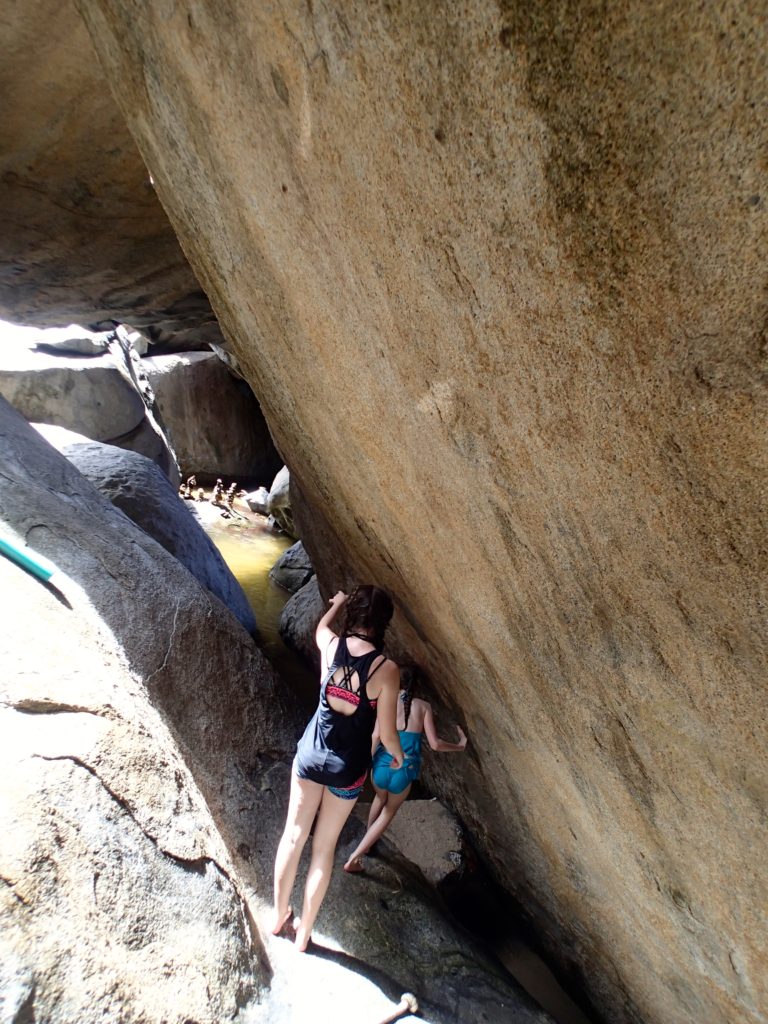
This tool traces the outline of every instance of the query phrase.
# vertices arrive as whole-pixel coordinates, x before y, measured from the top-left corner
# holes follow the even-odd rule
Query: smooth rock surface
[[[273,672],[233,616],[161,547],[104,497],[0,398],[0,440],[4,454],[0,509],[5,531],[54,561],[63,574],[48,587],[5,558],[0,559],[3,592],[14,594],[4,611],[2,724],[3,797],[1,976],[7,1020],[166,1022],[237,1020],[239,1012],[257,997],[270,976],[242,883],[238,879],[225,843],[227,813],[221,793],[228,778],[250,766],[261,751],[290,749],[294,733]]]
[[[400,807],[385,833],[385,839],[393,844],[404,858],[417,867],[428,882],[436,887],[449,876],[461,868],[463,860],[463,851],[460,826],[454,815],[436,799],[407,799]],[[370,805],[362,804],[355,808],[357,816],[365,825]]]
[[[102,355],[86,358],[70,354],[55,354],[36,348],[6,347],[0,355],[0,393],[30,421],[50,423],[98,441],[139,452],[156,462],[176,487],[179,479],[175,458],[161,427],[152,413],[153,398],[134,366],[133,350],[127,342],[114,341]]]
[[[318,673],[320,668],[320,659],[314,636],[316,626],[326,609],[326,605],[320,593],[317,577],[313,576],[308,582],[289,598],[282,611],[279,628],[281,636],[286,645],[297,651]]]
[[[293,594],[306,585],[314,574],[314,569],[301,541],[297,541],[281,555],[269,573],[270,578],[281,587]]]
[[[99,59],[73,4],[49,0],[27,0],[6,10],[0,44],[0,204],[4,214],[0,248],[0,316],[13,322],[48,326],[75,321],[79,323],[127,322],[157,338],[192,336],[198,345],[210,341],[225,344],[209,303],[194,276],[155,193],[149,173],[125,125],[99,65]]]
[[[202,528],[189,503],[181,499],[166,477],[152,461],[136,453],[91,441],[55,427],[42,424],[35,426],[45,439],[62,453],[94,487],[191,572],[201,585],[217,597],[232,613],[249,633],[255,634],[257,630],[255,616],[242,589],[216,547]]]
[[[294,538],[298,537],[294,521],[291,504],[290,481],[290,473],[287,466],[283,466],[274,478],[271,485],[267,502],[267,511],[271,519],[281,531]]]
[[[105,332],[93,332],[74,324],[64,328],[50,329],[40,336],[32,345],[39,350],[57,353],[91,356],[103,354],[108,346],[109,334]]]
[[[768,20],[758,0],[698,6],[633,0],[611,5],[479,1],[469,7],[362,3],[352,0],[243,7],[78,0],[101,59],[161,198],[315,518],[301,536],[328,591],[357,577],[389,587],[400,609],[396,633],[466,720],[475,755],[435,766],[434,783],[481,841],[498,877],[529,908],[548,944],[612,1024],[752,1024],[766,1019],[766,878],[753,869],[767,838],[765,415],[766,120]],[[325,530],[333,543],[312,543]]]
[[[270,991],[260,1008],[263,1024],[303,1024],[311,1020],[356,1024],[383,1019],[406,990],[416,994],[420,1005],[419,1017],[405,1016],[404,1021],[422,1020],[430,1024],[553,1024],[551,1019],[487,953],[477,947],[452,922],[409,862],[384,847],[367,860],[366,875],[348,876],[340,867],[364,833],[363,825],[352,815],[341,834],[330,886],[313,931],[311,954],[297,957],[286,938],[267,938],[267,948],[275,972]],[[240,788],[240,822],[243,840],[234,859],[243,878],[271,879],[273,854],[283,826],[290,778],[289,764],[264,758]],[[299,899],[306,870],[308,849],[303,859],[293,899]]]
[[[183,477],[196,473],[202,480],[222,476],[270,482],[281,464],[257,401],[246,382],[235,379],[218,356],[209,351],[147,357],[140,362],[154,392],[158,409],[175,451]]]
[[[251,511],[255,512],[262,515],[267,515],[267,509],[269,494],[268,490],[264,487],[260,487],[255,491],[248,493],[244,499]]]
[[[84,359],[73,356],[54,355],[40,351],[5,352],[0,369],[0,393],[28,419],[55,424],[97,440],[113,443],[137,431],[144,421],[145,409],[141,396],[123,376],[109,353],[94,358]]]

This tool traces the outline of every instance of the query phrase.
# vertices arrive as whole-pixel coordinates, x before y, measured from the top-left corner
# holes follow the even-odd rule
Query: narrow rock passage
[[[268,802],[264,794],[284,791],[284,802],[268,800],[271,810],[260,819],[271,823],[272,846],[261,835],[255,849],[246,840],[238,851],[248,863],[242,874],[254,873],[259,878],[254,899],[264,909],[259,923],[275,974],[264,1010],[266,1020],[285,1021],[317,1019],[319,998],[331,1018],[336,1004],[349,1009],[349,1019],[374,1022],[383,1019],[409,985],[418,996],[423,1020],[487,1020],[485,1005],[498,985],[498,1009],[507,1008],[519,998],[520,990],[512,978],[522,976],[527,992],[539,994],[542,1005],[557,1009],[552,1019],[559,1024],[589,1024],[565,994],[541,960],[513,932],[494,950],[506,971],[476,949],[485,942],[465,935],[452,967],[451,982],[437,981],[431,1000],[417,986],[422,976],[435,974],[430,963],[444,955],[430,930],[460,933],[415,866],[386,841],[378,843],[374,856],[367,858],[365,875],[350,878],[342,873],[343,854],[354,848],[364,829],[363,818],[353,815],[341,836],[331,888],[321,915],[311,956],[295,954],[289,937],[272,937],[268,931],[270,873],[287,803],[288,774],[283,764],[270,765],[262,779],[253,779],[257,803]],[[206,526],[251,601],[271,659],[300,703],[310,685],[313,699],[318,682],[296,655],[284,648],[277,626],[287,596],[269,580],[271,561],[291,543],[259,527],[244,529]],[[294,913],[299,911],[303,874],[294,888]],[[368,939],[367,930],[372,929],[386,945],[381,949]],[[427,906],[428,924],[422,920],[421,900]],[[403,971],[402,957],[415,961]],[[547,1015],[513,1019],[548,1020]],[[305,871],[309,844],[302,862]]]

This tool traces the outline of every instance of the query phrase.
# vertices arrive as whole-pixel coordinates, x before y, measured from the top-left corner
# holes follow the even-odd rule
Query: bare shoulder
[[[385,658],[383,661],[374,662],[369,674],[370,682],[370,689],[373,695],[386,688],[392,688],[399,689],[400,673],[399,666],[392,660]]]

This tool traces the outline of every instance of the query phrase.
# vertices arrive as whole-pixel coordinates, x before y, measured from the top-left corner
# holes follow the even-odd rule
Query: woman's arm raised
[[[330,625],[347,599],[347,595],[343,592],[339,590],[329,601],[330,607],[325,613],[319,621],[315,631],[315,640],[317,645],[321,652],[325,651],[331,641],[337,638],[337,634],[330,628]]]
[[[424,729],[431,749],[438,752],[461,752],[465,749],[467,742],[467,737],[460,727],[456,726],[461,742],[453,743],[443,740],[438,736],[431,707],[428,703],[427,705],[424,720]]]

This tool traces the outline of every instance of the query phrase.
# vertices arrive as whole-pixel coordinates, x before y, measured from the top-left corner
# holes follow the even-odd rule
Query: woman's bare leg
[[[370,828],[374,822],[379,816],[385,805],[389,796],[388,791],[380,788],[374,784],[375,796],[370,808],[368,817],[367,828]]]
[[[383,835],[399,808],[408,796],[411,787],[410,785],[400,794],[388,794],[388,798],[381,812],[372,825],[370,825],[359,845],[350,856],[344,866],[344,870],[350,873],[355,873],[362,870],[360,859],[374,844]]]
[[[301,854],[322,798],[324,787],[316,783],[299,778],[294,771],[292,775],[289,804],[285,828],[277,849],[274,873],[274,910],[270,929],[273,934],[278,934],[290,915],[289,902]]]
[[[300,922],[297,928],[295,943],[300,952],[306,950],[314,923],[329,884],[337,841],[342,828],[356,803],[356,799],[345,799],[336,797],[326,787],[323,792],[320,808],[312,840],[312,853],[306,881],[303,907]]]

